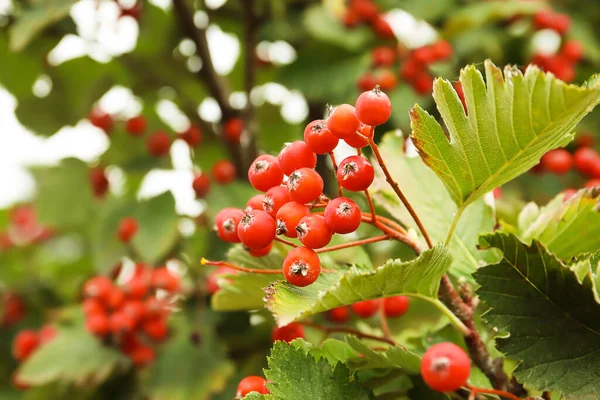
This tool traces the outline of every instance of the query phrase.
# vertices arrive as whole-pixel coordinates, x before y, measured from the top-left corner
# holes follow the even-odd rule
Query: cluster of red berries
[[[387,21],[383,17],[376,3],[371,0],[350,0],[343,19],[344,24],[348,27],[353,27],[362,24],[367,24],[380,39],[391,39],[395,38],[393,31]]]
[[[383,302],[383,311],[385,316],[389,318],[395,318],[403,316],[408,311],[410,304],[410,298],[406,296],[394,296],[389,298],[368,300],[355,303],[350,306],[353,312],[360,318],[369,318],[375,315],[381,308],[381,302]],[[351,317],[349,307],[343,307],[339,307],[328,311],[328,317],[330,321],[337,323],[345,323],[349,321]]]
[[[237,170],[234,164],[228,160],[218,160],[213,165],[209,175],[203,172],[197,172],[194,176],[192,183],[192,187],[197,198],[203,198],[207,196],[210,191],[211,185],[211,180],[216,182],[221,185],[226,185],[234,181],[237,175]]]
[[[45,325],[38,332],[28,329],[22,330],[14,337],[12,348],[13,356],[17,361],[22,362],[28,359],[40,346],[49,342],[55,338],[57,333],[56,329],[51,325]]]
[[[177,293],[180,289],[180,280],[165,267],[152,269],[138,263],[135,268],[133,275],[125,284],[117,285],[109,278],[102,276],[96,276],[86,282],[83,289],[85,299],[82,306],[86,319],[85,326],[88,331],[106,341],[119,346],[122,352],[128,356],[136,366],[142,366],[154,360],[155,352],[149,343],[157,343],[163,341],[168,335],[167,319],[170,313],[168,302],[157,297],[157,291],[162,290],[171,295]]]
[[[9,224],[5,230],[0,232],[0,251],[9,249],[14,246],[24,246],[42,242],[52,237],[55,233],[54,229],[48,227],[43,225],[38,221],[35,209],[32,205],[20,205],[11,210],[9,216]]]
[[[18,294],[11,292],[5,292],[2,296],[2,308],[1,306],[2,313],[0,316],[0,327],[9,327],[14,325],[21,321],[25,316],[27,309],[26,304]]]
[[[357,230],[362,220],[362,214],[357,204],[349,198],[341,197],[330,200],[323,195],[323,179],[315,169],[318,154],[327,154],[333,151],[340,139],[358,149],[368,145],[373,135],[373,127],[385,123],[391,114],[391,103],[387,96],[377,87],[371,91],[365,92],[358,97],[355,108],[347,103],[330,110],[327,120],[310,121],[304,132],[304,140],[286,144],[277,157],[267,154],[257,157],[249,168],[248,177],[252,186],[263,193],[249,199],[246,209],[225,208],[217,214],[215,224],[218,236],[226,242],[242,243],[256,256],[268,254],[276,235],[283,235],[289,238],[297,238],[304,246],[292,248],[283,262],[283,272],[289,282],[297,286],[307,286],[317,279],[321,270],[320,260],[315,250],[325,246],[331,241],[333,233],[346,234]],[[353,155],[342,160],[337,168],[336,175],[340,187],[352,192],[366,191],[374,180],[374,170],[368,159],[360,155]],[[324,212],[311,212],[315,206],[325,207]]]

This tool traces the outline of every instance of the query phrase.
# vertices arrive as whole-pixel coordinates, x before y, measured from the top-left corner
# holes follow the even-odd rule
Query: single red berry
[[[194,148],[201,144],[203,137],[202,131],[198,125],[192,123],[187,130],[179,133],[178,137],[186,142],[190,148]]]
[[[281,207],[287,203],[291,201],[291,196],[289,190],[286,186],[275,186],[267,191],[263,200],[262,206],[263,210],[267,212],[274,218]]]
[[[576,136],[575,143],[576,147],[594,147],[595,140],[594,135],[590,132],[580,132],[582,133],[578,133],[577,138]]]
[[[390,98],[376,86],[373,90],[362,93],[357,99],[355,107],[358,119],[363,123],[370,126],[376,126],[384,124],[390,117],[392,108]]]
[[[359,156],[351,156],[344,159],[340,164],[337,170],[337,178],[341,186],[345,189],[356,192],[367,190],[373,181],[374,179],[374,170],[371,164],[365,157]]]
[[[573,158],[567,150],[563,149],[556,149],[548,152],[542,157],[540,161],[544,168],[549,171],[555,174],[560,175],[567,173],[571,168],[573,164]]]
[[[239,143],[242,134],[244,130],[244,121],[240,118],[232,118],[224,122],[223,129],[223,135],[225,139],[229,142],[234,143]]]
[[[158,318],[153,318],[145,321],[142,326],[142,330],[149,338],[155,342],[161,342],[167,337],[168,333],[168,326],[165,319],[160,317]]]
[[[27,359],[37,348],[39,344],[39,339],[37,333],[31,330],[23,330],[18,333],[13,342],[12,350],[14,358],[18,361],[23,361]]]
[[[110,331],[114,334],[124,334],[129,333],[134,331],[135,327],[135,320],[129,315],[121,311],[112,313],[109,317],[109,323]]]
[[[331,241],[332,233],[328,227],[323,216],[316,214],[312,214],[302,218],[296,227],[296,231],[299,239],[303,245],[311,249],[317,249],[326,246]]]
[[[356,231],[360,225],[362,216],[361,211],[357,204],[351,199],[342,197],[338,197],[330,201],[327,205],[324,211],[324,220],[330,230],[335,233],[346,234]]]
[[[390,69],[386,69],[379,72],[376,82],[378,87],[382,90],[390,91],[397,87],[398,83],[398,78],[396,74]]]
[[[291,199],[297,202],[304,204],[309,203],[319,198],[323,191],[324,183],[322,178],[315,170],[308,168],[302,168],[293,172],[289,177],[287,185],[291,196]]]
[[[92,125],[101,129],[107,134],[110,134],[114,126],[114,122],[111,115],[100,110],[96,108],[89,114],[88,119]]]
[[[278,155],[279,164],[284,174],[289,176],[292,172],[303,167],[310,168],[314,168],[316,165],[317,159],[316,155],[304,141],[297,141],[290,143],[286,143]]]
[[[385,316],[392,318],[399,317],[403,315],[408,311],[410,304],[410,298],[406,296],[396,296],[383,299],[384,305],[383,304]]]
[[[252,196],[248,201],[246,205],[245,211],[256,210],[263,210],[263,202],[265,195],[266,194],[259,194]]]
[[[215,181],[220,184],[225,185],[230,183],[234,181],[237,175],[237,171],[235,165],[231,162],[227,160],[219,160],[213,165],[212,170],[212,175]]]
[[[56,337],[57,333],[57,331],[55,327],[51,325],[47,324],[46,324],[39,330],[38,335],[39,340],[40,344],[45,344],[51,341]]]
[[[441,392],[452,392],[457,390],[466,384],[470,375],[471,365],[469,357],[463,349],[453,343],[447,342],[432,345],[423,356],[421,364],[421,374],[426,384],[434,390]]]
[[[96,197],[101,198],[105,196],[109,188],[109,182],[106,176],[104,169],[101,167],[95,167],[90,169],[89,177],[92,188],[93,193]]]
[[[126,243],[130,242],[137,232],[138,230],[138,224],[136,219],[132,217],[125,217],[120,221],[117,233],[118,237],[121,242]]]
[[[240,399],[244,397],[250,393],[255,392],[261,394],[269,394],[270,392],[266,387],[266,383],[265,379],[259,376],[248,376],[241,380],[238,385],[236,394],[236,398]]]
[[[360,149],[369,145],[369,140],[372,136],[374,132],[371,126],[361,123],[359,130],[352,135],[348,136],[344,140],[348,145],[354,148]]]
[[[337,146],[340,139],[327,128],[326,121],[322,120],[316,120],[309,123],[304,130],[304,139],[306,143],[311,149],[311,150],[317,154],[326,154],[332,152]]]
[[[379,16],[372,22],[372,27],[374,32],[379,38],[384,39],[394,39],[395,37],[394,33],[391,27],[387,21],[383,17]]]
[[[369,0],[353,0],[351,4],[352,9],[357,13],[362,20],[367,21],[371,21],[377,18],[379,13],[377,6],[373,1]]]
[[[302,218],[310,215],[310,209],[305,205],[294,201],[290,201],[282,206],[278,211],[276,215],[276,234],[281,235],[282,234],[290,238],[296,238],[297,236],[296,227]]]
[[[245,246],[252,250],[266,248],[275,238],[276,225],[272,216],[268,212],[257,210],[253,210],[246,213],[242,218],[238,226],[237,231],[239,237]]]
[[[444,40],[441,40],[436,42],[431,46],[435,61],[449,59],[453,53],[453,49],[450,43]]]
[[[102,313],[94,313],[89,315],[88,315],[85,322],[85,326],[88,331],[89,332],[94,335],[103,337],[109,333],[110,327],[109,320],[106,314]]]
[[[571,82],[575,79],[576,75],[574,66],[569,62],[561,61],[554,70],[547,70],[553,73],[557,78],[567,83]]]
[[[215,227],[217,234],[222,241],[233,243],[238,243],[241,241],[237,233],[238,226],[242,218],[245,214],[243,210],[234,208],[224,208],[216,215],[215,222]]]
[[[204,198],[209,193],[210,187],[210,180],[206,174],[202,173],[199,173],[195,175],[192,183],[192,187],[195,193],[196,198]]]
[[[342,139],[356,132],[360,126],[360,122],[356,114],[355,108],[348,104],[341,104],[333,109],[329,115],[326,121],[327,128],[335,135],[339,138]]]
[[[377,83],[377,82],[376,78],[369,72],[365,72],[357,81],[357,86],[359,90],[364,91],[373,89]]]
[[[113,282],[109,278],[102,276],[95,276],[87,281],[84,286],[83,290],[84,296],[91,298],[96,298],[104,302],[108,299],[108,295],[113,287]]]
[[[260,249],[249,250],[249,254],[254,257],[264,257],[268,255],[272,249],[273,245],[272,241],[269,245],[264,248]]]
[[[83,301],[82,305],[82,309],[85,315],[95,314],[100,313],[104,313],[106,310],[104,305],[101,301],[96,298],[88,298]]]
[[[380,304],[380,299],[374,299],[372,300],[367,300],[355,303],[351,305],[351,307],[355,314],[362,318],[367,318],[371,317],[376,314],[379,308]]]
[[[371,58],[373,66],[379,66],[388,67],[393,65],[395,61],[396,57],[396,52],[394,48],[383,46],[379,46],[374,48],[371,52]]]
[[[147,125],[147,120],[143,116],[139,115],[128,120],[127,120],[125,128],[128,133],[132,136],[141,136],[146,129]]]
[[[123,292],[131,298],[138,299],[143,299],[148,293],[150,289],[150,280],[148,274],[143,276],[135,276],[130,279],[127,283],[123,285]]]
[[[578,172],[584,175],[589,176],[591,175],[594,169],[594,165],[600,163],[600,155],[594,149],[587,147],[582,147],[574,152],[573,159],[574,165]]]
[[[411,58],[418,63],[423,65],[427,65],[433,63],[436,59],[437,54],[433,46],[427,45],[415,49],[412,51]]]
[[[172,293],[179,291],[181,286],[180,278],[172,273],[168,268],[164,267],[160,267],[152,270],[151,282],[151,286],[156,289],[162,289]]]
[[[257,157],[251,165],[248,172],[248,177],[251,184],[257,190],[265,192],[273,187],[282,184],[284,173],[277,158],[271,155],[262,155]]]
[[[584,51],[583,46],[580,41],[574,40],[567,40],[562,46],[561,51],[561,55],[568,60],[572,62],[578,62],[583,56]]]
[[[120,309],[125,303],[127,295],[121,288],[117,287],[113,287],[109,295],[106,305],[107,308],[114,311]],[[105,307],[104,311],[107,309]]]
[[[295,339],[305,337],[304,327],[300,324],[296,323],[291,323],[287,325],[280,327],[274,327],[272,334],[272,341],[284,341],[289,343]]]
[[[291,284],[300,287],[308,286],[317,280],[321,271],[321,265],[320,260],[317,254],[314,250],[303,247],[295,247],[287,255],[283,263],[283,270],[286,280]]]
[[[359,23],[361,22],[361,17],[354,9],[350,8],[348,8],[345,13],[343,17],[343,23],[346,27],[350,28],[355,26]]]
[[[430,76],[428,72],[424,71],[424,72],[418,74],[414,79],[412,83],[415,90],[419,95],[429,95],[433,92],[434,77]]]
[[[154,361],[156,357],[155,351],[150,347],[146,345],[140,344],[142,345],[136,347],[128,354],[134,366],[138,367],[142,367]]]
[[[0,317],[0,326],[11,326],[17,323],[22,320],[25,315],[26,311],[26,306],[20,296],[15,293],[5,293],[3,296],[3,313]]]
[[[140,300],[130,300],[125,302],[123,306],[121,311],[126,314],[134,320],[135,324],[139,323],[145,318],[147,313],[146,306],[144,302]]]
[[[408,82],[412,81],[420,74],[424,71],[424,67],[412,58],[408,58],[402,65],[400,71],[400,75],[402,79]]]
[[[329,320],[332,322],[341,324],[346,323],[350,320],[351,317],[349,308],[345,306],[341,306],[343,307],[340,307],[329,310],[327,315]]]
[[[571,19],[568,15],[560,13],[555,13],[554,16],[551,28],[560,34],[563,35],[569,31],[571,23]]]
[[[541,10],[535,13],[533,17],[533,22],[534,26],[538,29],[546,29],[551,27],[554,18],[554,14],[551,10],[545,9],[546,10]]]

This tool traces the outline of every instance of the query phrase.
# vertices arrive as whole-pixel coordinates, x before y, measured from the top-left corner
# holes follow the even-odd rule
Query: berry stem
[[[275,237],[275,239],[274,240],[287,245],[294,248],[299,247],[296,244],[290,241],[283,239],[279,237]]]
[[[392,340],[392,336],[385,311],[385,302],[381,299],[379,306],[379,311],[380,323],[383,334],[385,338]]]
[[[332,162],[334,173],[335,174],[337,174],[338,165],[337,163],[333,152],[330,152],[329,155]],[[336,179],[337,184],[338,188],[338,195],[339,197],[343,197],[343,193],[342,188],[340,182]]]
[[[387,181],[408,211],[419,228],[429,247],[429,248],[433,248],[433,244],[426,230],[418,216],[408,200],[400,189],[398,183],[394,181],[382,157],[377,145],[372,137],[369,140],[370,146],[385,176]]]
[[[466,384],[467,388],[471,390],[471,396],[474,393],[493,394],[513,400],[522,400],[522,399],[510,393],[504,391],[492,389],[488,389],[476,387],[470,386],[472,385]]]
[[[226,267],[243,272],[249,273],[264,274],[283,274],[282,270],[262,269],[258,269],[248,268],[240,266],[223,261],[213,261],[202,258],[200,263],[203,265],[218,266],[222,266]]]
[[[374,205],[372,201],[371,197],[368,190],[365,190],[364,193],[367,199],[369,206],[372,218],[372,222],[375,223],[377,222],[377,215],[375,211]]]
[[[319,325],[309,321],[300,321],[299,324],[317,329],[322,331],[327,335],[334,333],[347,333],[356,336],[360,338],[374,340],[384,342],[394,346],[398,345],[394,340],[384,337],[368,334],[355,329],[342,327],[328,327]]]
[[[351,242],[341,244],[322,248],[314,250],[317,253],[322,253],[334,251],[352,247],[378,242],[391,239],[390,235],[382,235],[380,236],[372,237]]]

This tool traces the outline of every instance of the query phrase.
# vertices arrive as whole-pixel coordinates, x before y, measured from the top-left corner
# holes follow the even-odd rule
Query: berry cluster
[[[199,172],[195,174],[192,183],[192,187],[197,198],[203,198],[207,196],[210,191],[211,183],[211,179],[221,185],[226,185],[234,181],[237,175],[237,170],[234,164],[228,160],[218,160],[213,164],[210,176],[203,172]]]
[[[376,3],[371,0],[351,0],[343,18],[344,24],[348,27],[354,27],[363,24],[370,26],[374,33],[381,39],[393,39],[395,36],[390,26],[381,13]]]
[[[352,304],[350,308],[360,318],[369,318],[374,316],[381,308],[381,304],[383,301],[383,311],[385,316],[389,318],[397,318],[402,316],[408,311],[410,304],[410,298],[406,296],[394,296],[389,298],[368,300],[363,301]],[[337,323],[345,323],[349,321],[351,317],[350,310],[346,307],[340,307],[328,311],[328,317],[330,321]]]
[[[135,268],[133,275],[127,282],[121,285],[114,284],[109,278],[102,276],[96,276],[86,282],[83,289],[85,299],[82,306],[86,319],[85,326],[88,331],[106,341],[119,346],[122,352],[128,356],[136,366],[142,366],[154,360],[155,356],[154,350],[149,343],[159,343],[166,338],[168,334],[167,319],[170,313],[167,300],[160,300],[157,296],[159,289],[171,295],[180,291],[180,280],[165,267],[152,269],[138,263]]]
[[[453,49],[450,43],[444,40],[440,40],[435,43],[417,48],[410,52],[401,67],[400,75],[405,82],[409,83],[418,94],[423,95],[428,95],[432,93],[434,79],[433,75],[429,72],[429,68],[432,64],[449,59],[453,54]]]
[[[311,121],[304,131],[304,140],[285,144],[277,157],[267,154],[257,157],[249,168],[248,177],[252,186],[263,193],[249,199],[246,209],[225,208],[217,214],[215,224],[218,236],[226,242],[241,243],[256,257],[268,254],[277,235],[298,239],[303,246],[293,248],[283,262],[283,273],[289,282],[297,286],[311,285],[318,277],[321,271],[321,264],[316,250],[328,245],[334,234],[347,234],[355,231],[364,219],[361,211],[355,201],[342,196],[331,200],[323,195],[323,179],[315,169],[318,154],[330,154],[341,139],[357,150],[368,145],[372,139],[374,127],[385,123],[391,114],[391,103],[387,96],[377,87],[370,91],[365,92],[359,96],[354,107],[348,104],[343,104],[331,109],[326,120]],[[369,160],[361,155],[353,155],[342,160],[337,168],[336,174],[341,193],[342,188],[351,192],[365,192],[374,180],[374,170]],[[314,208],[324,208],[323,212],[314,212]]]
[[[52,228],[42,225],[37,218],[36,211],[32,205],[20,205],[11,210],[9,216],[9,224],[5,230],[0,232],[0,251],[9,249],[14,246],[26,246],[35,243],[40,243],[54,236],[55,232]]]

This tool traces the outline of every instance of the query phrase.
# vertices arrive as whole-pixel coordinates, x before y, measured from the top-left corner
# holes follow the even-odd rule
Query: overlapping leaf
[[[530,247],[519,241],[515,235],[498,232],[481,237],[482,245],[500,248],[504,253],[504,258],[500,263],[482,268],[474,275],[481,287],[478,291],[479,296],[491,309],[484,317],[493,325],[509,333],[508,337],[497,339],[498,348],[509,357],[521,361],[514,373],[518,380],[533,389],[562,392],[566,399],[589,400],[596,399],[600,389],[600,305],[594,297],[594,283],[590,275],[585,276],[580,284],[575,274],[535,240]]]

